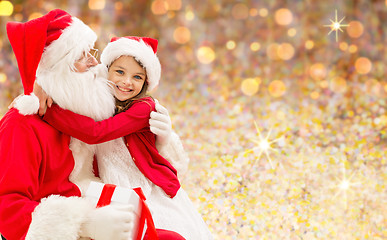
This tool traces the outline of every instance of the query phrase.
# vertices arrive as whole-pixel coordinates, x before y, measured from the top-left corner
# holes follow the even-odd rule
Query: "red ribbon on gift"
[[[141,189],[142,188],[136,188],[132,190],[134,190],[140,198],[142,207],[138,230],[136,240],[141,240],[143,229],[144,231],[145,221],[146,221],[148,229],[147,228],[147,233],[149,237],[149,239],[154,240],[158,240],[158,236],[156,230],[150,211],[146,203],[145,202],[146,198]],[[116,185],[110,184],[105,184],[104,186],[97,204],[97,208],[105,206],[110,204],[112,196],[116,187]]]
[[[111,199],[113,194],[116,187],[116,185],[110,184],[105,184],[101,193],[101,195],[99,199],[96,207],[99,208],[110,204],[111,203]]]
[[[141,240],[143,229],[144,229],[145,221],[146,219],[148,229],[147,230],[148,235],[150,239],[154,240],[158,240],[158,236],[155,227],[150,211],[146,203],[145,202],[146,199],[140,187],[132,189],[138,194],[138,195],[141,199],[142,205],[141,215],[139,223],[139,227],[136,240]]]

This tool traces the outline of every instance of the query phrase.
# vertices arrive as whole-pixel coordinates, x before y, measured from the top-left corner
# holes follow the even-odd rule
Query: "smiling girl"
[[[101,55],[102,64],[108,68],[108,77],[113,89],[117,108],[115,116],[105,120],[97,122],[88,117],[77,114],[54,105],[46,111],[44,120],[54,127],[63,132],[89,144],[101,143],[124,137],[125,145],[118,145],[104,149],[102,144],[100,153],[97,157],[99,166],[104,166],[99,169],[99,174],[103,182],[115,184],[124,187],[134,188],[140,186],[145,194],[156,228],[168,230],[179,233],[175,236],[166,237],[169,239],[182,239],[176,236],[181,235],[186,239],[199,240],[213,239],[206,225],[185,192],[180,186],[176,169],[164,158],[159,153],[155,144],[155,136],[150,130],[149,122],[150,114],[155,108],[155,103],[152,97],[145,94],[158,85],[161,71],[160,63],[156,55],[157,47],[157,40],[150,38],[128,37],[121,38],[113,38]]]

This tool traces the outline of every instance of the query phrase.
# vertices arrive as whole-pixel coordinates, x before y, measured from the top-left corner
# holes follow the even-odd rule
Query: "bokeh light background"
[[[159,57],[163,67],[161,84],[153,94],[170,112],[174,128],[181,138],[191,160],[189,172],[181,178],[183,185],[217,239],[387,239],[387,161],[387,0],[282,0],[242,0],[238,1],[202,0],[191,1],[177,0],[130,1],[96,0],[43,1],[39,0],[17,1],[0,1],[0,101],[0,116],[4,115],[11,100],[22,92],[17,65],[5,32],[5,24],[9,21],[24,21],[37,17],[55,8],[61,8],[80,18],[97,32],[99,38],[97,46],[101,51],[112,36],[135,35],[159,38]],[[348,25],[338,32],[338,41],[328,25],[334,20],[336,9],[338,20]]]

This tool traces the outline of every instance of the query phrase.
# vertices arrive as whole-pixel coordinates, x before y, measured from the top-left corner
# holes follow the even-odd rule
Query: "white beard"
[[[79,73],[71,71],[62,71],[62,74],[52,73],[58,71],[53,71],[40,75],[37,79],[38,83],[47,94],[52,97],[53,101],[58,104],[61,108],[70,110],[76,113],[90,117],[98,121],[111,117],[114,113],[115,109],[115,100],[109,82],[105,76],[107,76],[107,70],[101,70],[103,66],[98,66],[85,73]],[[90,181],[101,181],[93,175],[93,162],[96,151],[96,145],[89,145],[77,139],[72,138],[70,144],[70,148],[74,157],[75,165],[69,179],[79,187],[83,196],[89,185]],[[96,77],[97,73],[105,77]]]
[[[98,66],[84,73],[79,73],[71,71],[66,71],[61,74],[51,72],[38,76],[37,81],[42,88],[61,108],[70,110],[76,113],[90,117],[97,121],[99,121],[110,117],[114,114],[115,108],[115,101],[113,95],[112,89],[110,86],[106,77],[96,76],[96,72],[100,71]]]

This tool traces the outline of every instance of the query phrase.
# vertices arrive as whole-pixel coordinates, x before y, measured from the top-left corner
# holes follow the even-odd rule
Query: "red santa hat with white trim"
[[[108,67],[117,59],[122,56],[131,56],[141,63],[145,69],[147,74],[148,87],[148,91],[150,91],[156,87],[159,84],[161,72],[161,66],[159,60],[157,56],[157,50],[158,42],[156,39],[145,37],[125,36],[127,37],[116,37],[112,38],[110,43],[106,47],[103,51],[101,55],[101,63]]]
[[[24,88],[24,94],[30,94],[33,90],[36,74],[43,74],[47,71],[52,71],[59,66],[67,66],[72,69],[75,61],[80,58],[85,51],[89,51],[93,47],[97,37],[94,31],[77,18],[60,9],[55,9],[43,16],[24,23],[14,22],[7,23],[7,34],[16,57],[20,73]]]

